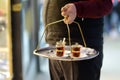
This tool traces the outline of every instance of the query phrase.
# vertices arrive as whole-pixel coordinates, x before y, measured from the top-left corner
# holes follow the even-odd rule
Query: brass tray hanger
[[[48,24],[46,25],[43,33],[41,39],[40,37],[40,41],[38,42],[39,43],[37,44],[41,43],[43,37],[47,28],[51,25],[56,24],[62,22],[63,22],[64,19],[62,19]],[[83,41],[84,47],[87,47],[85,39],[80,25],[78,22],[74,21],[73,23],[77,24],[81,35]],[[66,24],[67,30],[68,30],[68,34],[69,46],[71,46],[71,40],[70,31],[69,24]],[[37,46],[36,50],[40,48],[40,47],[38,44]]]

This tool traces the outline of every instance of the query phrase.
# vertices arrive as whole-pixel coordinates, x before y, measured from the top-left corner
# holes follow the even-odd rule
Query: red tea
[[[64,47],[56,47],[56,50],[64,50]]]
[[[75,57],[79,57],[80,55],[80,51],[72,51],[72,56]]]
[[[71,48],[71,53],[73,57],[79,57],[80,56],[80,52],[81,44],[80,46],[77,42],[74,46],[73,44]]]
[[[56,54],[58,57],[62,57],[64,54],[64,52],[58,52],[57,50]]]
[[[72,50],[75,51],[80,51],[80,47],[73,47]]]
[[[56,47],[56,55],[60,57],[64,56],[64,47]]]
[[[56,42],[56,54],[59,58],[60,57],[64,56],[65,46],[65,42],[60,40],[59,42]]]

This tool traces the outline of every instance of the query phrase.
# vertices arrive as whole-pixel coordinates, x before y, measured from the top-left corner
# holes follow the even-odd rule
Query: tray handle
[[[63,19],[53,22],[50,23],[46,25],[43,33],[38,43],[36,50],[40,48],[39,45],[39,43],[41,43],[43,37],[47,28],[51,25],[56,24],[63,21]],[[87,47],[85,39],[81,28],[79,23],[75,21],[73,23],[77,24],[81,35],[83,41],[84,47]],[[69,44],[71,47],[71,42],[70,33],[70,29],[68,24],[66,24],[66,25],[68,32]]]

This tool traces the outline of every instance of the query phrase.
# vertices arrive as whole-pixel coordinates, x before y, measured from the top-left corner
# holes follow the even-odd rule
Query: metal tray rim
[[[46,48],[47,50],[54,49],[56,48],[52,46],[53,47],[47,47],[36,50],[32,51],[34,52],[32,53],[38,56],[39,56],[50,59],[56,60],[69,61],[74,61],[87,60],[97,57],[99,54],[99,52],[95,50],[95,53],[90,55],[87,56],[89,57],[77,58],[73,58],[69,56],[67,57],[53,57],[49,55],[46,55],[40,54],[40,49],[42,51],[44,51]],[[37,52],[38,50],[39,52]]]

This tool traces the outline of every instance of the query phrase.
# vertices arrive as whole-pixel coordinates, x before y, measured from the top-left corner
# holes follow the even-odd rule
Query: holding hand
[[[76,8],[74,4],[72,3],[68,3],[70,4],[67,4],[63,7],[61,9],[61,14],[64,18],[64,23],[67,24],[71,24],[75,19],[77,15],[76,10]]]

